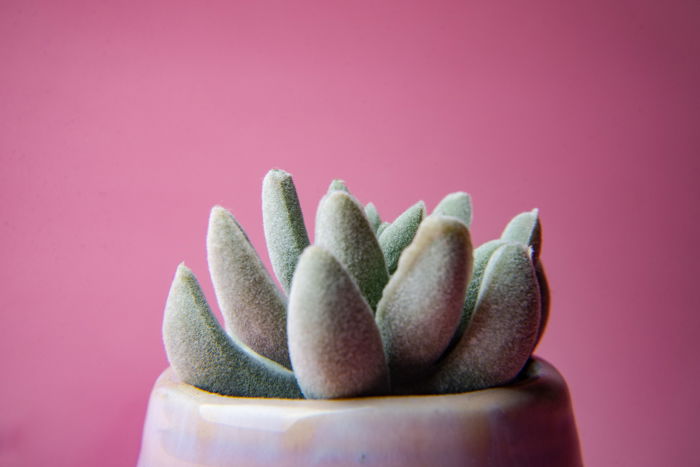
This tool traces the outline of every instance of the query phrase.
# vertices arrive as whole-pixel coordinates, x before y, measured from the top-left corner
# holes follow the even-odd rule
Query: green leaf
[[[377,229],[376,234],[377,238],[379,238],[385,229],[390,225],[392,225],[388,222],[381,222],[381,223]]]
[[[510,241],[518,242],[522,244],[527,245],[531,248],[531,254],[537,277],[539,286],[541,301],[541,318],[540,327],[537,334],[536,343],[539,343],[547,323],[549,317],[550,297],[549,285],[541,262],[542,236],[542,230],[538,208],[531,211],[522,213],[514,217],[505,228],[501,238]]]
[[[379,237],[379,243],[384,255],[389,274],[393,274],[397,267],[400,256],[402,252],[412,241],[420,224],[425,216],[425,205],[423,201],[422,200],[410,207],[399,216],[388,226],[384,229]]]
[[[315,243],[333,254],[348,271],[357,284],[370,305],[374,309],[382,295],[382,291],[389,278],[382,251],[365,215],[363,209],[351,195],[342,191],[334,191],[324,196],[320,203],[317,212],[316,222]]]
[[[463,334],[471,319],[481,285],[484,271],[492,254],[500,247],[509,242],[499,239],[495,239],[485,243],[476,248],[473,253],[473,263],[471,279],[468,286],[465,300],[463,306],[459,324],[457,329],[448,348],[448,351],[452,350]]]
[[[427,383],[430,392],[447,393],[468,391],[501,385],[507,383],[516,377],[531,355],[540,321],[540,296],[535,272],[528,247],[517,243],[510,243],[497,249],[492,255],[484,272],[481,288],[473,315],[468,327],[455,348],[445,356],[436,373]]]
[[[550,290],[544,267],[540,259],[535,262],[535,269],[540,292],[541,302],[541,314],[540,323],[537,334],[536,342],[535,346],[539,343],[545,330],[549,318],[550,302]]]
[[[285,299],[274,283],[244,232],[231,214],[223,208],[217,206],[212,209],[209,222],[207,245],[209,268],[217,299],[228,331],[235,337],[256,352],[289,368],[290,364],[286,342],[286,306]]]
[[[263,206],[263,218],[266,243],[273,269],[284,290],[288,292],[297,261],[302,252],[309,244],[309,240],[297,194],[292,177],[289,173],[281,170],[272,170],[264,177],[262,194]]]
[[[248,397],[302,398],[301,393],[292,372],[274,362],[243,348],[223,331],[211,312],[197,280],[187,267],[181,264],[178,268],[170,290],[166,305],[163,326],[163,336],[166,352],[171,365],[181,380],[204,390],[226,395]]]
[[[471,226],[473,213],[471,196],[464,192],[456,192],[449,194],[444,198],[443,198],[433,211],[434,214],[456,217],[466,224],[467,228]]]
[[[429,216],[420,226],[412,243],[404,250],[395,273],[391,278],[378,305],[376,319],[384,344],[393,381],[418,377],[428,372],[443,353],[451,339],[459,322],[472,265],[472,247],[469,231],[462,222],[451,217]]]
[[[342,191],[346,193],[350,194],[350,192],[344,180],[335,179],[330,183],[327,194],[328,193],[332,193],[334,191]]]
[[[372,229],[376,234],[377,230],[382,223],[380,216],[376,207],[373,203],[369,202],[366,206],[365,204],[364,210],[369,222]]]
[[[538,208],[531,211],[521,213],[514,217],[506,226],[501,236],[503,240],[521,243],[530,246],[533,250],[533,258],[538,258],[541,250],[542,237],[541,226]]]
[[[289,338],[291,361],[300,386],[306,398],[340,398],[382,394],[388,391],[388,372],[379,332],[374,321],[372,310],[349,274],[331,254],[318,246],[310,246],[301,256],[292,285],[289,300]]]

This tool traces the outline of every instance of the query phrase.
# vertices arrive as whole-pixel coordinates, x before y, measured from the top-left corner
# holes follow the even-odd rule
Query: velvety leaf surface
[[[382,223],[380,216],[376,207],[373,203],[369,202],[366,206],[365,204],[364,210],[370,225],[376,234],[377,230]]]
[[[328,251],[337,258],[348,271],[357,284],[370,305],[374,309],[382,295],[382,291],[389,278],[383,254],[376,237],[370,226],[363,209],[356,200],[347,193],[342,191],[334,191],[325,195],[318,206],[316,221],[315,243]]]
[[[328,193],[330,193],[334,191],[342,191],[347,193],[350,194],[350,192],[344,180],[334,179],[330,184],[328,189]]]
[[[473,251],[473,262],[471,278],[466,293],[466,298],[463,304],[459,325],[448,348],[449,351],[455,346],[463,334],[471,318],[480,288],[484,270],[491,256],[499,247],[504,245],[509,242],[499,239],[486,242]]]
[[[437,372],[427,383],[430,392],[447,393],[479,389],[505,384],[515,378],[531,355],[540,321],[540,301],[539,288],[528,247],[518,243],[510,243],[499,248],[492,254],[484,272],[481,287],[471,321],[457,345],[442,361]]]
[[[379,244],[383,252],[389,274],[393,274],[397,267],[399,258],[402,252],[412,241],[420,224],[425,216],[425,205],[422,200],[409,208],[396,218],[397,219],[384,229],[379,237]]]
[[[509,222],[502,233],[501,238],[508,241],[517,242],[530,246],[533,250],[533,258],[538,258],[541,250],[541,245],[542,235],[538,209],[533,209],[532,211],[520,213]]]
[[[471,227],[473,212],[471,196],[464,192],[455,192],[448,195],[440,201],[433,211],[433,214],[443,215],[456,217],[466,224],[467,227]]]
[[[293,282],[289,299],[289,342],[292,365],[301,389],[307,398],[338,398],[380,394],[388,392],[388,372],[379,332],[374,321],[373,313],[356,284],[345,269],[330,253],[317,246],[310,246],[301,256]]]
[[[388,222],[381,222],[381,223],[377,229],[376,234],[377,238],[379,238],[385,229],[390,225],[392,225]]]
[[[292,372],[272,361],[257,355],[241,346],[225,333],[212,314],[196,278],[187,267],[181,264],[178,268],[170,290],[166,305],[163,326],[163,336],[166,352],[171,365],[181,380],[204,390],[232,396],[290,398],[300,398],[302,395]]]
[[[289,173],[281,170],[271,170],[265,177],[263,182],[262,199],[263,220],[266,243],[273,269],[284,290],[288,293],[296,264],[301,253],[309,244],[309,240],[297,194],[292,177]]]
[[[429,216],[420,226],[412,243],[402,252],[396,272],[391,278],[378,305],[376,319],[383,341],[393,381],[422,375],[430,369],[444,352],[454,333],[460,318],[472,264],[472,246],[469,232],[465,224],[453,217]]]
[[[274,283],[247,237],[232,215],[223,208],[217,206],[211,210],[207,240],[208,263],[216,295],[227,329],[232,335],[256,352],[289,368],[290,364],[286,342],[286,300]]]

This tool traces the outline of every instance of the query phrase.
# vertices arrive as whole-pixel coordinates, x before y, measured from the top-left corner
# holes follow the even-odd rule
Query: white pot
[[[460,394],[425,396],[400,396],[329,400],[294,400],[228,397],[206,392],[179,381],[171,368],[167,369],[156,382],[150,399],[139,461],[139,467],[220,466],[301,466],[326,465],[411,466],[582,466],[577,434],[568,391],[564,380],[554,367],[540,359],[534,358],[519,380],[507,386]]]

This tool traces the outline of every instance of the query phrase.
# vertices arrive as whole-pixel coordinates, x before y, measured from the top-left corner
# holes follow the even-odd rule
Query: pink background
[[[260,183],[267,169],[280,166],[294,174],[307,220],[312,223],[317,202],[333,176],[344,178],[361,201],[374,201],[389,220],[417,199],[424,199],[431,208],[447,191],[468,190],[476,201],[473,236],[478,244],[496,236],[513,214],[539,206],[546,233],[543,256],[554,289],[551,323],[537,353],[558,366],[570,384],[587,465],[696,465],[700,386],[695,338],[700,328],[698,285],[700,102],[700,4],[694,1],[464,2],[39,2],[0,1],[0,368],[0,465],[132,465],[136,460],[149,389],[167,363],[159,334],[164,302],[176,264],[185,259],[212,295],[203,248],[209,207],[219,202],[233,211],[265,258],[260,209]]]

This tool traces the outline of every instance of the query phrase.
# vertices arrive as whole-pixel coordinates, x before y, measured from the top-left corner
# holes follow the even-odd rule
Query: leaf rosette
[[[163,333],[168,360],[181,380],[202,389],[230,396],[288,398],[343,398],[375,395],[456,393],[502,385],[515,379],[524,367],[541,336],[548,316],[549,292],[540,254],[542,241],[539,213],[537,209],[517,215],[506,227],[501,236],[474,249],[471,242],[472,198],[464,191],[447,195],[428,216],[424,202],[414,203],[392,222],[383,222],[374,203],[363,205],[351,194],[345,182],[335,179],[318,205],[313,245],[310,241],[292,176],[278,169],[269,171],[263,182],[262,203],[265,238],[273,270],[281,289],[274,281],[240,225],[229,211],[216,205],[211,211],[207,237],[208,265],[218,304],[224,320],[223,328],[216,320],[193,273],[183,264],[179,265],[166,302]]]

